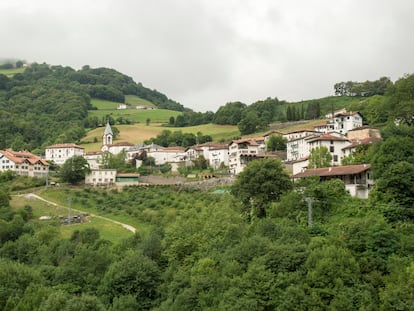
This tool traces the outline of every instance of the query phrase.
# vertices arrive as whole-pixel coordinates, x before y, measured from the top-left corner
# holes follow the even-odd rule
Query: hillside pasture
[[[143,106],[152,107],[156,108],[156,106],[152,103],[149,101],[134,95],[125,95],[125,104],[128,104],[126,105],[134,107],[139,106]]]
[[[128,142],[136,144],[157,136],[159,134],[164,130],[177,131],[181,131],[184,133],[191,133],[196,134],[200,132],[204,135],[210,135],[213,139],[213,141],[228,141],[235,137],[239,137],[240,133],[237,126],[208,124],[196,126],[179,128],[177,127],[165,127],[160,124],[151,124],[147,126],[146,124],[138,123],[139,124],[127,125],[114,125],[119,129],[120,133],[118,138],[113,142]],[[80,145],[85,148],[85,151],[95,151],[100,150],[102,143],[102,138],[104,130],[104,126],[96,129],[89,131],[87,135],[81,140]],[[97,142],[93,143],[96,137]]]
[[[133,108],[125,109],[118,110],[117,107],[120,103],[109,101],[96,99],[92,99],[91,103],[95,107],[99,109],[95,110],[89,110],[88,115],[92,117],[96,116],[99,120],[104,119],[109,115],[116,120],[120,118],[127,120],[133,123],[146,123],[149,118],[151,123],[168,123],[171,116],[175,118],[182,113],[181,112],[163,109],[137,109]]]
[[[83,223],[68,225],[62,225],[58,226],[60,238],[70,238],[74,231],[79,230],[83,230],[87,228],[94,228],[99,230],[101,238],[108,240],[114,243],[118,243],[120,241],[133,235],[133,233],[124,228],[120,225],[104,219],[92,216],[91,216]],[[27,205],[32,206],[33,216],[33,222],[41,222],[38,217],[45,216],[49,216],[53,219],[49,221],[53,223],[58,222],[58,216],[67,216],[69,213],[67,197],[67,193],[58,192],[60,200],[54,200],[58,205],[53,205],[37,199],[24,196],[13,196],[11,202],[11,206],[16,209],[20,209]],[[71,215],[79,214],[79,211],[71,210]],[[95,212],[95,210],[88,209],[87,211],[83,209],[86,212]],[[76,208],[82,209],[82,205],[75,205]]]

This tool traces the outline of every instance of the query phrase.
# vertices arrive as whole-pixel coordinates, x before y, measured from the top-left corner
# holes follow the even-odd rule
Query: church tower
[[[108,120],[105,129],[103,136],[103,146],[110,145],[112,144],[113,140],[113,133],[110,125]]]

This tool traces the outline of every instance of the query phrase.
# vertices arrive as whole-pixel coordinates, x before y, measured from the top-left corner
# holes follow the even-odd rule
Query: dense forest
[[[384,141],[371,146],[356,161],[371,162],[376,179],[376,185],[369,200],[351,198],[340,179],[322,183],[313,178],[292,184],[278,159],[252,161],[227,191],[207,191],[180,186],[128,187],[123,189],[57,188],[40,191],[42,195],[66,200],[69,195],[75,208],[94,208],[100,215],[121,215],[140,225],[136,234],[115,244],[102,238],[99,230],[79,225],[67,239],[60,235],[61,224],[56,220],[41,222],[35,218],[31,204],[17,209],[12,207],[7,185],[13,177],[1,174],[0,209],[0,310],[371,310],[412,310],[414,298],[412,288],[414,284],[414,129],[407,125],[390,125],[383,130]],[[309,198],[312,204],[312,218],[309,218]]]

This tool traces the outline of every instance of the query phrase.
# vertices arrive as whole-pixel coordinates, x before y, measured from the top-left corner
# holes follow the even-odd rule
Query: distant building
[[[307,138],[306,141],[309,148],[309,156],[312,150],[318,147],[326,147],[329,152],[332,156],[332,165],[340,165],[342,157],[342,150],[345,146],[349,144],[349,140],[344,137],[335,136],[330,134],[322,134],[322,135],[314,137]]]
[[[113,132],[111,127],[109,123],[110,122],[107,122],[103,135],[103,146],[110,145],[113,143]]]
[[[86,174],[85,177],[85,185],[102,186],[107,186],[114,185],[116,181],[116,176],[117,172],[116,169],[91,169],[90,173]]]
[[[108,152],[115,155],[120,153],[123,151],[129,152],[128,151],[135,146],[134,144],[127,142],[120,142],[114,143],[113,141],[113,137],[114,135],[111,127],[109,123],[110,122],[107,122],[103,135],[103,144],[101,148],[102,153],[103,152]]]
[[[230,173],[234,174],[238,174],[243,171],[247,163],[246,158],[248,156],[252,157],[265,152],[265,148],[264,137],[258,138],[248,138],[244,139],[234,140],[229,144],[229,169]]]
[[[54,144],[56,145],[47,146],[45,149],[45,159],[48,161],[52,161],[58,165],[63,165],[66,161],[68,159],[74,156],[84,156],[85,154],[84,148],[75,144]]]
[[[0,172],[11,171],[15,172],[17,175],[33,177],[47,177],[49,170],[49,164],[43,159],[29,152],[25,151],[20,151],[18,152],[11,149],[4,150],[0,150]]]
[[[99,169],[101,166],[102,162],[102,158],[103,152],[99,151],[96,151],[92,152],[86,152],[84,156],[88,163],[90,168],[93,169]]]
[[[292,176],[292,180],[314,176],[319,176],[321,181],[324,181],[332,179],[339,179],[343,181],[345,185],[346,190],[354,197],[363,198],[368,198],[370,192],[374,184],[371,174],[371,164],[362,164],[360,165],[354,165],[308,169],[302,172],[296,174]]]

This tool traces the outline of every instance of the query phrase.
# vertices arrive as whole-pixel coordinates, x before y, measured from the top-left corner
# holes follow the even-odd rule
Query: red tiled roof
[[[348,139],[343,137],[340,137],[329,134],[323,134],[316,137],[310,137],[312,138],[308,139],[308,142],[321,141],[331,141],[329,140],[338,141],[348,141]]]
[[[7,158],[17,164],[19,164],[27,162],[32,165],[37,164],[35,163],[40,163],[45,166],[49,166],[49,164],[43,159],[27,151],[15,151],[11,149],[6,149],[8,150],[0,150],[0,153],[4,155]]]
[[[140,175],[136,173],[120,173],[116,174],[116,177],[139,177]]]
[[[155,152],[159,152],[160,153],[165,152],[169,153],[167,152],[185,152],[186,149],[184,147],[174,146],[172,147],[168,147],[161,149],[153,151]]]
[[[289,131],[291,132],[286,132],[284,135],[294,134],[295,133],[309,132],[320,133],[318,132],[313,130],[305,129],[297,129],[299,130]]]
[[[358,140],[351,140],[351,144],[341,149],[343,150],[347,149],[351,149],[360,145],[367,145],[372,144],[379,141],[383,141],[382,140],[381,138],[373,137],[370,137],[366,138]]]
[[[352,111],[350,112],[340,112],[336,114],[335,113],[335,117],[342,116],[352,116],[357,114],[361,114],[357,111],[353,112]]]
[[[86,156],[99,155],[103,154],[103,152],[101,151],[89,151],[85,153]]]
[[[291,177],[295,178],[301,178],[313,176],[338,176],[356,174],[369,170],[372,166],[369,164],[362,164],[360,165],[355,165],[341,166],[329,167],[310,169],[308,169],[303,172],[296,174]]]
[[[106,145],[109,147],[127,146],[135,146],[134,144],[127,142],[118,142],[114,144],[112,144]]]
[[[245,139],[234,140],[230,142],[230,144],[233,143],[239,144],[242,143],[247,143],[253,146],[257,146],[259,145],[258,141],[262,141],[265,139],[263,138],[243,138]]]
[[[85,148],[75,144],[70,144],[68,143],[66,144],[57,144],[45,147],[47,148],[45,149],[49,149],[64,148],[72,148],[83,149]]]

